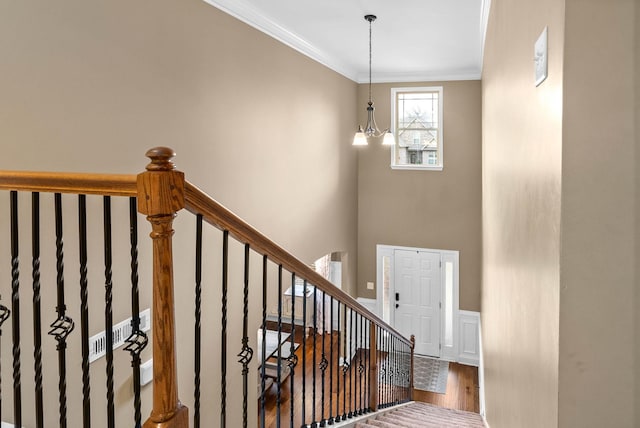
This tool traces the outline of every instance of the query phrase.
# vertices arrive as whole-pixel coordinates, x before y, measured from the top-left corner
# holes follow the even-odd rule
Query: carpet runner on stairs
[[[463,411],[442,408],[430,404],[415,402],[391,411],[380,414],[365,421],[356,423],[354,428],[392,428],[396,427],[413,428],[486,428],[479,414]]]

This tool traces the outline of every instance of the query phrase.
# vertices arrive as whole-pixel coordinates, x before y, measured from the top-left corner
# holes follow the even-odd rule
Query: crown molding
[[[390,83],[413,82],[425,82],[448,81],[477,80],[481,80],[481,71],[474,71],[464,70],[457,72],[455,71],[442,73],[426,72],[390,73],[376,73],[372,75],[372,83]],[[364,84],[369,83],[369,78],[368,74],[359,73],[356,82],[360,84]]]
[[[488,23],[491,6],[491,0],[482,0],[481,8],[480,29],[480,39],[481,43],[480,50],[480,73],[482,73],[484,60],[484,52]]]
[[[311,44],[305,40],[264,15],[249,3],[243,0],[202,0],[206,3],[237,19],[319,63],[353,81],[360,84],[369,82],[368,73],[361,73]],[[482,53],[481,54],[481,62],[479,70],[466,70],[446,72],[431,72],[427,71],[399,73],[374,73],[371,78],[373,83],[419,82],[440,81],[480,80],[482,67]],[[482,51],[484,47],[484,43],[491,0],[482,0],[482,17],[479,31],[482,35]]]
[[[273,21],[262,15],[260,11],[256,10],[253,6],[242,0],[202,0],[205,2],[228,14],[275,39],[319,63],[344,76],[356,82],[357,71],[337,60],[333,57],[318,49],[305,40]]]

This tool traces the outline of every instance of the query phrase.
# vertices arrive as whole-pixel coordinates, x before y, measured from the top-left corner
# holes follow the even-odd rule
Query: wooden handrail
[[[231,236],[244,244],[248,243],[253,250],[268,257],[271,261],[294,273],[319,289],[339,300],[344,304],[395,335],[406,343],[410,345],[410,341],[379,317],[371,312],[348,294],[334,285],[311,268],[244,221],[238,216],[209,196],[204,192],[188,181],[185,181],[185,208],[193,214],[201,214],[206,222],[221,230],[227,230]]]
[[[137,195],[136,175],[112,174],[72,173],[48,172],[13,171],[0,171],[0,190],[7,190],[58,193],[87,194],[113,196],[126,196],[133,197]]]

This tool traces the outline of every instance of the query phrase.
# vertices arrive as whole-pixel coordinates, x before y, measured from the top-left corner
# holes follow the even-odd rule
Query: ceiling
[[[354,81],[361,83],[368,82],[368,23],[363,16],[374,13],[378,18],[372,25],[372,81],[377,82],[394,82],[479,79],[481,74],[483,45],[490,0],[273,0],[203,0],[284,43]]]

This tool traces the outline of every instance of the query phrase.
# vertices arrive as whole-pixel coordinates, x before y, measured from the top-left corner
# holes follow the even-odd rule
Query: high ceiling
[[[380,82],[480,79],[483,43],[490,0],[268,0],[203,0],[281,41],[317,61],[359,83],[368,82],[368,22],[363,18],[367,14],[374,14],[379,18],[372,24],[373,42],[373,82]]]

